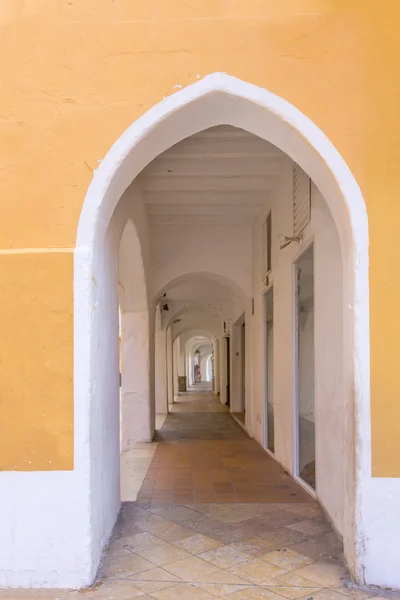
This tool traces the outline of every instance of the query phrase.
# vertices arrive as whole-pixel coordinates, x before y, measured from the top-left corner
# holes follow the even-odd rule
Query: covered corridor
[[[125,132],[103,160],[85,199],[79,226],[74,267],[74,471],[67,475],[60,471],[51,502],[37,485],[33,514],[46,515],[46,532],[65,527],[56,514],[69,514],[66,551],[59,549],[56,533],[48,556],[49,544],[25,528],[29,548],[41,547],[41,564],[26,571],[26,586],[80,588],[92,585],[103,558],[101,580],[114,585],[122,580],[186,584],[213,583],[209,564],[240,578],[241,589],[227,591],[249,597],[265,597],[252,584],[273,586],[262,593],[277,594],[291,584],[301,589],[280,594],[292,600],[308,589],[341,586],[344,571],[335,554],[337,532],[350,573],[358,584],[379,584],[384,536],[393,534],[375,525],[374,481],[369,470],[368,285],[367,244],[365,206],[350,173],[328,139],[297,110],[270,93],[223,74],[215,74],[168,98]],[[208,551],[181,548],[201,570],[165,568],[179,560],[173,552],[160,560],[140,553],[195,536],[206,536],[211,550],[240,543],[244,567],[222,566],[196,556]],[[269,552],[281,552],[288,547],[289,563],[262,558]],[[136,590],[158,598],[168,598],[168,587]],[[4,582],[11,588],[21,581],[16,570],[8,569]],[[270,571],[286,578],[275,582],[265,575],[265,563]],[[225,589],[200,593],[227,596]],[[28,563],[34,565],[38,553],[32,551]],[[7,526],[7,539],[13,540],[12,526]],[[394,573],[390,561],[384,560],[386,570]],[[303,569],[289,582],[290,571]]]
[[[154,455],[144,479],[136,502],[124,502],[114,534],[102,564],[97,584],[85,593],[88,598],[116,598],[123,600],[139,597],[160,600],[206,600],[291,599],[311,597],[322,600],[343,600],[350,597],[358,600],[374,596],[375,592],[354,588],[343,565],[341,544],[324,517],[318,505],[255,441],[250,439],[211,392],[203,390],[199,389],[180,395],[156,436]]]

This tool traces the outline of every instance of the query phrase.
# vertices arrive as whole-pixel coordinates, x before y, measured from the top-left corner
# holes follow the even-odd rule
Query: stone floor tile
[[[169,521],[172,521],[179,524],[184,524],[185,520],[189,520],[195,516],[196,516],[196,512],[185,506],[179,505],[171,505],[173,506],[154,507],[150,507],[149,511]]]
[[[269,590],[289,600],[296,600],[300,598],[309,598],[314,596],[310,596],[316,592],[315,588],[310,588],[291,586],[287,587],[283,586],[266,586]]]
[[[273,592],[267,589],[257,586],[252,586],[242,590],[238,591],[228,595],[224,596],[224,600],[282,600],[282,598]]]
[[[322,510],[318,505],[306,504],[297,504],[293,505],[287,505],[289,506],[283,510],[296,514],[305,518],[319,518],[323,516]]]
[[[268,551],[273,550],[275,546],[269,541],[261,537],[256,536],[251,538],[231,544],[234,547],[240,551],[245,553],[255,558],[267,553]]]
[[[300,515],[294,514],[288,511],[279,510],[275,512],[271,515],[266,515],[260,519],[267,525],[276,529],[286,526],[293,525],[300,522],[304,522],[304,518]],[[302,533],[308,533],[304,532],[300,531]]]
[[[101,585],[92,590],[92,589],[85,590],[85,597],[89,600],[108,600],[111,598],[117,600],[130,600],[139,597],[143,597],[143,592],[137,589],[131,581],[121,580],[114,581]],[[81,600],[85,600],[83,596]]]
[[[331,586],[334,590],[343,595],[354,600],[367,600],[376,594],[376,590],[365,588],[367,587],[358,587],[353,585],[351,581],[343,581],[343,584],[339,586]],[[400,594],[398,594],[399,599],[400,598]]]
[[[293,574],[302,576],[324,587],[329,587],[340,586],[340,585],[344,578],[347,578],[347,572],[344,566],[338,562],[330,561],[319,561],[321,562],[311,564],[294,571]]]
[[[191,584],[187,583],[181,583],[173,587],[167,588],[163,590],[152,593],[152,597],[158,600],[215,600],[215,596],[202,589],[198,588]]]
[[[283,528],[283,529],[271,532],[263,533],[265,532],[260,532],[260,537],[263,537],[265,540],[270,542],[270,550],[279,550],[286,547],[290,546],[298,542],[310,539],[305,535],[287,528]]]
[[[169,542],[174,542],[183,539],[192,535],[192,531],[178,524],[166,521],[164,523],[153,529],[153,534],[157,537],[164,541]]]
[[[314,562],[310,557],[301,554],[289,549],[281,549],[283,550],[274,551],[260,556],[259,558],[284,569],[287,571],[298,569]]]
[[[219,567],[225,569],[229,567],[249,560],[249,555],[242,552],[235,548],[231,546],[223,546],[216,549],[200,554],[199,558]]]
[[[289,572],[283,575],[276,577],[270,584],[274,586],[279,586],[290,587],[290,586],[306,588],[313,588],[316,590],[321,589],[322,586],[317,583],[298,574],[295,570],[294,572]]]
[[[314,537],[330,532],[331,528],[325,520],[317,518],[319,519],[310,519],[287,525],[287,528],[301,533],[309,536]]]
[[[190,557],[168,565],[164,568],[174,575],[185,581],[191,582],[204,581],[206,577],[214,572],[219,570],[218,567],[196,557]]]
[[[140,573],[154,568],[154,564],[145,559],[138,555],[129,552],[129,555],[122,558],[117,558],[116,560],[109,562],[105,562],[104,566],[107,573],[116,576],[121,576]]]
[[[337,592],[330,589],[323,589],[312,595],[313,596],[313,600],[346,600],[346,596],[343,595]]]
[[[244,584],[236,584],[214,583],[210,583],[195,583],[194,585],[216,596],[221,597],[234,593],[234,592],[246,589],[249,585],[248,583]]]
[[[65,590],[25,590],[18,589],[14,590],[0,590],[0,600],[5,600],[66,600],[68,597],[73,600],[77,600],[73,596],[77,597],[81,600],[84,600],[84,596],[78,592]]]
[[[123,537],[113,541],[112,544],[116,546],[120,546],[124,548],[138,553],[139,550],[146,550],[155,547],[168,543],[146,532],[142,532],[131,536]]]
[[[272,579],[286,573],[284,569],[275,566],[255,558],[245,562],[228,568],[228,571],[252,583],[261,585],[270,583]]]
[[[191,556],[188,552],[171,544],[165,544],[160,546],[137,552],[142,557],[158,566],[164,566],[177,561],[182,560]]]
[[[220,570],[214,572],[206,576],[206,583],[226,584],[247,586],[251,584],[242,578],[232,573],[227,570],[220,569]],[[195,582],[198,583],[203,583],[201,582]]]
[[[222,543],[205,536],[201,534],[197,534],[187,538],[185,538],[173,544],[183,549],[192,554],[195,555],[215,549],[223,545]]]
[[[134,581],[143,582],[172,582],[172,583],[181,581],[182,580],[178,577],[160,567],[156,567],[147,571],[136,574],[130,574],[124,578]]]
[[[324,535],[322,538],[312,539],[306,541],[293,544],[287,544],[290,548],[314,559],[315,561],[333,559],[341,560],[343,552],[342,547],[337,548],[333,547],[323,539]]]
[[[166,582],[158,581],[134,581],[134,587],[140,591],[146,594],[150,595],[155,592],[176,585],[176,582],[172,582],[170,581]]]

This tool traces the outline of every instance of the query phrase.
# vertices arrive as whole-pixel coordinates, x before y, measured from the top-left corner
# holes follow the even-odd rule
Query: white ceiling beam
[[[279,170],[281,164],[279,160],[271,160],[247,158],[209,158],[207,157],[199,159],[186,156],[186,158],[157,158],[149,164],[139,177],[140,181],[152,177],[165,177],[171,179],[178,177],[200,176],[209,177],[215,176],[222,177],[227,176],[244,177],[276,175]]]
[[[247,216],[256,216],[262,214],[263,210],[262,206],[257,205],[253,206],[243,203],[243,205],[239,206],[198,205],[171,204],[167,205],[163,204],[152,204],[146,205],[146,210],[149,215],[165,215],[169,214],[190,215],[221,215],[228,216],[233,215],[246,217]]]
[[[215,215],[211,214],[203,215],[166,214],[162,215],[156,214],[158,215],[149,215],[149,222],[152,224],[168,224],[172,225],[181,224],[194,224],[198,225],[202,224],[213,225],[250,225],[254,222],[255,216],[221,215]]]
[[[177,190],[171,191],[149,191],[143,192],[143,198],[146,205],[153,204],[162,205],[184,205],[199,204],[203,206],[240,206],[244,205],[249,206],[257,206],[264,207],[269,198],[269,191],[252,191],[250,195],[245,191],[219,190],[218,192],[206,191],[208,192],[188,190],[188,191]]]
[[[218,177],[196,176],[190,177],[187,176],[183,177],[173,177],[173,178],[159,177],[143,178],[140,183],[142,190],[147,191],[179,190],[186,191],[193,191],[191,190],[203,191],[207,190],[214,191],[219,190],[246,191],[250,193],[254,191],[262,192],[271,189],[271,180],[267,177],[257,176],[253,177],[240,176]]]

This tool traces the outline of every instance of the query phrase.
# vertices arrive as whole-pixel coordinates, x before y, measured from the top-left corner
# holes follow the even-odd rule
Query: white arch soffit
[[[174,343],[176,338],[183,334],[187,334],[193,331],[204,332],[198,335],[211,336],[211,339],[217,337],[220,333],[217,327],[214,323],[203,323],[195,321],[188,321],[182,324],[176,324],[182,327],[175,326],[173,329],[171,326],[172,339]]]
[[[211,343],[213,338],[212,334],[211,333],[206,331],[207,330],[189,330],[189,333],[193,333],[188,339],[187,337],[185,344],[187,349],[188,348],[193,346],[197,343],[196,340],[202,342],[207,342]]]
[[[134,223],[130,217],[126,223],[122,233],[119,249],[119,288],[120,306],[123,312],[143,312],[148,310],[147,285],[143,261],[141,244]]]
[[[156,301],[164,294],[183,283],[188,283],[198,281],[205,281],[218,283],[229,288],[232,294],[232,300],[235,294],[242,303],[243,303],[251,297],[252,284],[251,277],[246,273],[229,265],[219,265],[214,262],[212,266],[213,270],[204,271],[204,265],[199,261],[199,269],[194,268],[193,261],[191,264],[191,270],[187,272],[187,257],[174,263],[170,268],[166,268],[159,272],[154,273],[152,295]]]
[[[180,318],[180,317],[195,318],[204,316],[207,319],[217,319],[222,322],[223,320],[228,318],[225,316],[220,314],[215,310],[203,308],[195,307],[185,307],[178,309],[174,314],[171,310],[171,314],[169,315],[164,327],[167,328],[175,324],[174,321]]]
[[[210,337],[201,339],[200,337],[193,337],[188,340],[186,344],[186,349],[189,354],[193,351],[194,348],[199,347],[199,343],[201,345],[207,344],[211,345],[212,343],[212,337],[210,334]]]
[[[90,319],[90,314],[83,316],[84,308],[81,296],[91,287],[91,266],[96,240],[104,234],[116,205],[123,192],[144,167],[162,152],[183,139],[210,127],[225,124],[241,128],[275,145],[301,166],[313,180],[326,200],[338,230],[343,252],[349,266],[343,277],[349,282],[345,299],[348,310],[353,312],[352,325],[352,353],[355,449],[355,473],[356,483],[370,478],[371,468],[370,438],[369,299],[368,274],[368,223],[366,207],[359,186],[342,157],[322,131],[307,117],[288,102],[264,89],[222,73],[214,73],[164,99],[135,121],[119,138],[106,155],[96,171],[84,201],[77,232],[75,271],[75,290],[81,291],[75,297],[75,333],[84,324],[81,319]],[[356,485],[356,507],[354,515],[357,529],[360,504],[360,486]],[[362,531],[358,530],[356,534],[361,544]],[[75,367],[80,375],[82,371],[75,360]],[[87,350],[87,343],[83,342],[83,351]],[[91,382],[82,381],[86,388]],[[79,334],[74,340],[79,345]],[[77,260],[79,254],[83,254],[82,259]]]

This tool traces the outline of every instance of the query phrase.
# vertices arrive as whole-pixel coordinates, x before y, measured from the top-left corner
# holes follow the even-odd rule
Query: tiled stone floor
[[[175,441],[159,441],[137,502],[125,502],[100,570],[97,583],[90,589],[78,591],[0,591],[0,600],[40,599],[45,600],[131,600],[135,598],[159,600],[285,600],[364,600],[383,597],[400,598],[400,596],[371,589],[354,587],[343,564],[341,544],[323,516],[318,504],[302,492],[285,474],[254,442],[242,436],[225,439],[231,426],[198,414],[199,427],[190,426],[202,436],[205,426],[221,433],[222,439],[187,438],[175,428],[175,413],[186,413],[186,408],[174,407],[174,414],[168,417],[161,430],[161,440],[166,431]],[[242,499],[249,487],[261,498],[258,502]],[[215,417],[220,412],[214,401],[205,395],[204,407],[212,403]],[[214,494],[213,502],[198,500],[197,493]],[[262,500],[257,482],[271,488]],[[202,406],[201,397],[189,401],[200,412]],[[157,495],[149,494],[150,482],[152,490],[158,490]],[[296,496],[291,495],[289,490],[295,490]],[[183,418],[181,428],[187,422]],[[222,484],[230,486],[228,491]]]

